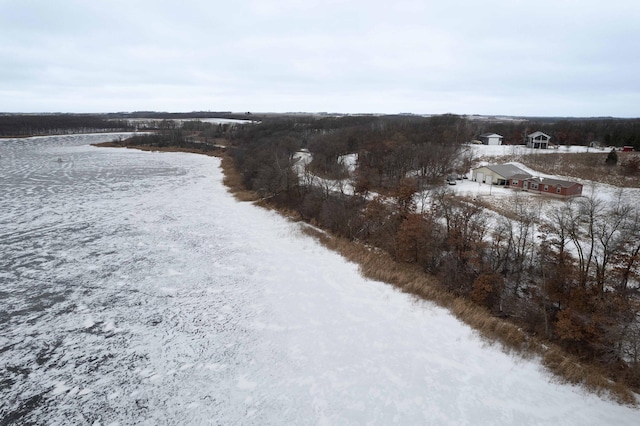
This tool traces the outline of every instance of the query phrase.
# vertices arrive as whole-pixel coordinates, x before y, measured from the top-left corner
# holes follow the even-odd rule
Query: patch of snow
[[[529,148],[524,145],[494,145],[468,144],[464,146],[469,149],[476,158],[508,156],[514,156],[534,154],[576,153],[587,153],[592,152],[606,153],[610,151],[612,147],[601,147],[597,148],[584,146],[572,145],[562,145],[547,149],[539,149]]]
[[[338,157],[338,163],[344,165],[351,174],[355,171],[357,165],[358,155],[357,153],[351,153],[353,154],[349,154],[343,155]]]
[[[257,386],[257,382],[254,382],[249,380],[242,376],[238,379],[237,388],[243,390],[252,390],[256,388]]]
[[[60,395],[69,391],[70,389],[72,389],[63,382],[57,382],[52,392],[53,395]]]

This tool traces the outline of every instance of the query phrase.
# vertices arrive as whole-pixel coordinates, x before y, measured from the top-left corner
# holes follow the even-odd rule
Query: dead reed
[[[243,181],[242,176],[239,171],[235,167],[232,159],[227,153],[217,155],[221,160],[221,167],[223,174],[223,182],[230,192],[237,200],[246,202],[249,201],[255,201],[259,199],[257,192],[246,190]]]

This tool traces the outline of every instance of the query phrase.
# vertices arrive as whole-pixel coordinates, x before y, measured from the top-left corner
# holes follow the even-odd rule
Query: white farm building
[[[515,177],[519,177],[522,179],[533,177],[523,170],[512,164],[502,164],[500,165],[489,165],[476,168],[472,170],[472,180],[481,183],[485,183],[495,185],[507,185],[509,180]]]
[[[484,133],[479,136],[479,140],[485,145],[502,145],[503,140],[503,136],[495,133]]]

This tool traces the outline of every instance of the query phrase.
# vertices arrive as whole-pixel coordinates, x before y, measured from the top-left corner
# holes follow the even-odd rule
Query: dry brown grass
[[[201,149],[193,148],[171,147],[173,146],[165,147],[161,147],[145,145],[127,145],[127,139],[122,141],[115,141],[92,144],[93,146],[102,147],[106,147],[125,148],[151,152],[177,152],[192,153],[210,156],[221,156],[221,151],[206,151]]]
[[[242,177],[238,170],[235,167],[232,159],[226,154],[217,155],[221,158],[221,168],[223,172],[223,182],[233,196],[240,201],[255,201],[260,198],[256,192],[245,189]]]
[[[562,349],[552,345],[542,354],[542,364],[564,382],[583,386],[587,389],[598,394],[608,393],[617,401],[622,404],[633,405],[637,405],[638,402],[632,391],[623,383],[610,380],[607,376],[606,372],[596,366],[580,362],[576,357],[567,354]]]
[[[92,146],[101,147],[115,147],[120,148],[125,146],[122,143],[118,142],[101,142],[103,143],[98,143],[92,144]]]

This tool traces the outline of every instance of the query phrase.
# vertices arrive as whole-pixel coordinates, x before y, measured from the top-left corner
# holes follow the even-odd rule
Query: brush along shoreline
[[[415,265],[397,262],[387,253],[380,249],[333,235],[310,224],[305,224],[303,229],[306,234],[315,238],[326,247],[340,254],[346,259],[359,265],[359,269],[365,277],[393,285],[403,291],[432,302],[448,310],[457,318],[474,329],[490,344],[498,343],[505,351],[514,353],[525,358],[538,357],[543,365],[562,382],[580,385],[597,394],[609,397],[623,404],[637,405],[638,401],[633,391],[624,383],[611,380],[606,371],[597,366],[582,362],[556,345],[538,337],[530,335],[516,325],[503,318],[494,316],[485,308],[479,306],[468,300],[455,296],[443,288],[436,278],[427,274]],[[240,172],[235,167],[234,162],[223,147],[214,147],[210,145],[198,147],[131,145],[125,140],[93,144],[98,147],[123,147],[156,152],[183,152],[201,154],[220,158],[224,184],[235,198],[240,201],[249,201],[261,207],[276,211],[291,220],[298,222],[303,221],[296,212],[279,208],[257,194],[244,188]]]

